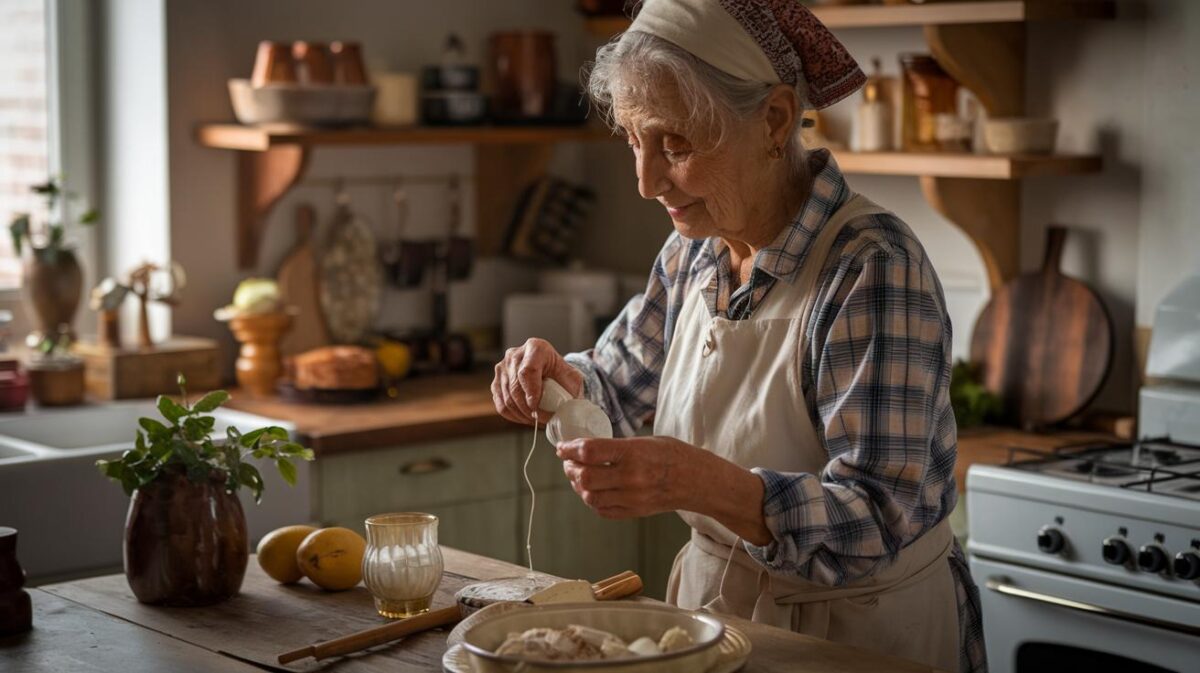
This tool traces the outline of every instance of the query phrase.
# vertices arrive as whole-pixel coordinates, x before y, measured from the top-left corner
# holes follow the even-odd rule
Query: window
[[[0,224],[6,228],[15,213],[29,212],[37,223],[45,220],[46,213],[42,199],[30,191],[30,185],[45,182],[50,173],[50,145],[47,19],[46,0],[4,0],[0,5]],[[22,269],[21,262],[15,255],[7,232],[0,232],[0,290],[20,287]]]

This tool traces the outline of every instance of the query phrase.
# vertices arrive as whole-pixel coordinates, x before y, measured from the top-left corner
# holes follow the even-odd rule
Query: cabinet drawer
[[[370,514],[410,510],[427,511],[435,505],[509,497],[516,494],[519,470],[513,432],[444,442],[330,456],[319,459],[315,464],[319,471],[321,518],[328,520],[349,518],[364,513]]]
[[[543,427],[539,425],[537,445],[529,465],[529,478],[539,491],[552,488],[569,488],[569,484],[562,468],[562,461],[557,457],[555,447],[545,436]],[[532,428],[518,431],[516,440],[519,459],[518,470],[519,472],[530,450],[533,434]],[[521,493],[527,493],[528,489],[521,476]]]
[[[593,582],[616,574],[625,570],[637,570],[639,558],[639,520],[610,520],[602,518],[585,505],[573,490],[538,491],[533,534],[533,558],[535,570],[569,578],[586,579]],[[526,565],[525,548],[529,500],[526,494],[521,499],[519,549],[522,563]]]
[[[498,499],[456,504],[425,507],[421,511],[438,516],[438,544],[513,563],[519,562],[517,538],[518,534],[518,502],[516,496]],[[365,536],[365,518],[376,512],[364,512],[341,519],[325,519],[326,523],[352,529]]]

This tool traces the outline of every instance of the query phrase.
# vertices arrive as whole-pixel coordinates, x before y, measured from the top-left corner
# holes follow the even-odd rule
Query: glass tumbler
[[[427,612],[440,582],[443,571],[443,558],[437,540],[438,517],[423,513],[392,513],[372,516],[366,519],[367,545],[363,562],[363,580],[374,599],[377,611],[382,616],[394,619],[404,618]]]

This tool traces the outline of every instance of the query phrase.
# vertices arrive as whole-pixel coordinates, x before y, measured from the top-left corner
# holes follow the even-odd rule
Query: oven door
[[[1119,671],[1129,673],[1195,672],[1200,654],[1200,603],[1177,599],[973,556],[971,560],[972,573],[980,591],[990,673],[1029,673],[1039,671]]]

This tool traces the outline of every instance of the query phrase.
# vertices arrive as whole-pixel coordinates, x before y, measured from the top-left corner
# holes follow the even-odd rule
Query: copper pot
[[[292,46],[288,43],[281,43],[270,41],[261,41],[258,47],[251,79],[252,86],[259,87],[273,83],[295,83],[297,79],[292,54]]]
[[[329,53],[325,44],[302,41],[297,41],[292,44],[291,54],[296,66],[298,81],[303,84],[328,84],[333,82],[333,71]]]
[[[557,68],[553,33],[544,31],[529,30],[494,33],[489,37],[490,63],[493,87],[493,116],[501,120],[534,120],[549,116],[554,98]]]
[[[226,490],[226,474],[215,470],[201,483],[191,482],[182,466],[169,466],[153,481],[138,489],[133,496],[126,521],[124,550],[125,572],[131,590],[140,602],[168,606],[199,606],[217,603],[237,595],[243,580],[249,553],[245,516],[239,498]]]
[[[361,85],[367,84],[367,77],[360,45],[356,42],[346,42],[336,41],[331,43],[329,47],[333,63],[333,81],[338,84]]]

